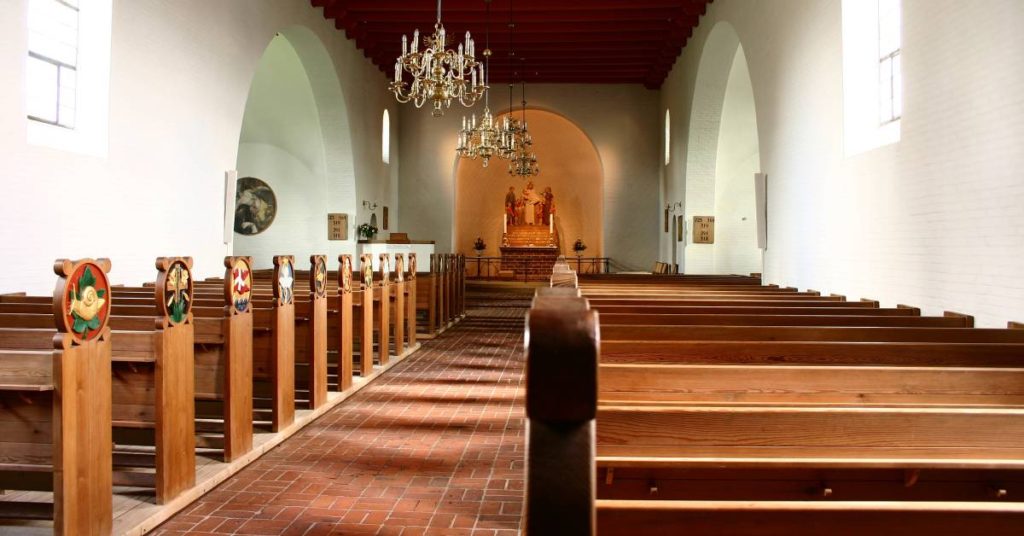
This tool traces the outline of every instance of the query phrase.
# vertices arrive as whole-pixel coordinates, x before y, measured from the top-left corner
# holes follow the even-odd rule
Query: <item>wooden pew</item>
[[[352,386],[354,370],[353,335],[355,323],[354,295],[352,261],[351,255],[345,254],[339,256],[339,266],[337,296],[337,309],[338,313],[335,318],[338,327],[334,332],[332,339],[337,346],[337,391],[345,391]],[[369,374],[364,356],[367,351],[364,344],[360,358],[360,375],[364,377]],[[367,340],[372,337],[372,333],[368,335],[365,330],[361,330],[361,340]],[[372,369],[372,358],[369,365]],[[361,291],[356,294],[362,295]]]
[[[326,255],[311,255],[309,274],[296,273],[296,281],[305,281],[305,285],[297,284],[295,290],[296,306],[295,345],[295,361],[297,374],[304,366],[306,374],[299,374],[299,379],[296,383],[296,390],[304,390],[307,394],[310,409],[318,408],[327,402],[328,385],[328,349],[329,345],[327,279]],[[351,371],[351,327],[349,329],[349,371]],[[304,323],[298,318],[306,318]]]
[[[415,347],[417,344],[417,312],[419,299],[418,290],[419,279],[417,272],[417,258],[415,253],[408,253],[408,265],[406,299],[406,318],[407,340],[410,347]]]
[[[353,310],[354,320],[354,332],[359,334],[360,361],[359,372],[361,376],[365,377],[372,373],[374,360],[374,313],[375,289],[372,265],[372,256],[368,254],[362,254],[360,261],[361,284],[359,292],[354,292]]]
[[[112,471],[111,332],[108,322],[112,295],[107,277],[110,261],[85,259],[78,261],[58,260],[54,266],[58,279],[52,302],[51,328],[46,329],[0,328],[0,422],[3,432],[0,442],[0,487],[7,490],[27,489],[53,492],[52,503],[20,502],[14,493],[0,500],[0,517],[7,519],[53,519],[53,533],[59,535],[109,534],[112,526]]]
[[[419,337],[433,338],[440,329],[438,314],[439,286],[439,279],[436,270],[436,263],[435,256],[431,255],[429,259],[429,272],[417,273],[416,282],[416,309],[417,313],[416,330]]]
[[[255,423],[269,426],[271,432],[279,432],[294,423],[296,403],[296,384],[300,383],[312,408],[326,401],[327,378],[326,365],[326,305],[321,305],[320,317],[316,315],[317,300],[325,298],[296,290],[296,283],[300,279],[293,256],[280,255],[273,258],[274,269],[251,274],[250,303],[253,317],[252,366]],[[225,281],[211,278],[203,282],[198,291],[199,303],[206,306],[216,306]]]
[[[432,257],[432,271],[437,274],[438,280],[437,302],[436,305],[439,324],[439,331],[442,331],[449,326],[449,314],[448,316],[450,283],[448,277],[448,266],[446,254],[434,254]]]
[[[254,294],[255,285],[249,257],[228,257],[224,259],[225,275],[222,279],[196,283],[192,311],[195,322],[195,391],[197,426],[197,447],[201,451],[222,450],[224,461],[233,461],[252,449],[254,417],[254,363],[258,363],[263,378],[270,379],[276,367],[266,358],[254,362],[254,298],[259,303],[260,297]],[[272,324],[273,316],[268,308],[260,312],[260,355],[274,349]],[[114,312],[134,313],[143,305],[136,304],[114,305]],[[126,292],[141,292],[145,289],[126,289]]]
[[[405,278],[405,259],[403,254],[395,253],[395,265],[394,280],[391,286],[391,318],[390,323],[393,327],[393,336],[395,356],[400,356],[404,353],[406,344],[405,324],[407,315],[406,309],[407,285]]]
[[[149,288],[143,305],[125,315],[123,303],[132,299],[121,296],[124,288],[118,288],[118,302],[113,306],[109,324],[114,330],[112,357],[112,420],[113,424],[115,485],[154,488],[157,503],[164,504],[195,484],[195,463],[193,350],[194,330],[191,309],[193,301],[193,284],[190,258],[161,258],[156,260],[157,284]],[[52,322],[52,297],[23,296],[0,303],[0,325],[7,327],[43,327]]]
[[[379,267],[376,279],[378,283],[373,284],[374,288],[373,292],[375,304],[375,317],[376,325],[375,329],[378,335],[378,360],[381,365],[387,364],[391,356],[390,344],[391,338],[390,334],[393,284],[391,278],[390,256],[383,252],[379,257]]]
[[[252,449],[253,431],[253,313],[250,303],[252,290],[252,260],[248,257],[225,257],[224,295],[228,303],[218,315],[208,308],[205,312],[211,316],[199,320],[207,320],[208,327],[215,328],[214,322],[221,324],[210,339],[202,340],[197,337],[197,379],[196,394],[206,400],[219,400],[223,406],[220,415],[223,421],[224,451],[224,460],[231,462]]]
[[[719,320],[712,326],[619,325],[601,327],[601,337],[618,339],[624,363],[633,351],[646,363],[649,351],[633,345],[691,345],[684,354],[672,356],[674,365],[601,365],[601,407],[596,406],[600,501],[595,504],[601,534],[662,534],[672,526],[689,534],[854,534],[879,533],[905,517],[914,528],[939,533],[976,533],[986,529],[1002,532],[1021,525],[1022,505],[999,502],[1023,482],[1024,455],[1017,445],[1022,429],[1021,340],[1000,330],[936,328],[893,328],[775,327],[737,326]],[[986,347],[996,359],[983,361],[958,348],[959,359],[975,361],[959,367],[864,366],[881,345],[894,349],[890,361],[914,357],[941,361],[944,345]],[[772,363],[779,354],[736,355],[722,349],[691,364],[692,353],[725,343],[742,352],[742,345],[817,345],[799,354],[787,354],[783,367]],[[527,520],[535,508],[532,493],[549,485],[561,490],[558,506],[582,504],[581,498],[566,500],[564,491],[588,487],[579,479],[574,486],[549,481],[566,475],[537,471],[545,484],[527,487]],[[565,349],[541,357],[528,353],[528,369],[567,360]],[[588,457],[593,445],[562,435],[562,451]],[[840,358],[859,365],[846,367],[816,353],[827,345],[844,345]],[[593,366],[587,361],[575,373],[561,372],[557,376],[587,385]],[[596,331],[575,336],[548,334],[528,340],[597,340]],[[575,523],[575,532],[547,530],[541,533],[591,534],[585,523]],[[535,451],[533,434],[536,420],[529,407],[531,456]],[[574,386],[560,385],[550,396],[574,391]],[[858,348],[854,342],[865,336],[874,342]],[[535,378],[528,373],[528,405]],[[536,473],[531,458],[527,481]],[[560,432],[573,428],[561,422]],[[580,331],[586,322],[571,324]],[[559,464],[548,460],[548,471]]]

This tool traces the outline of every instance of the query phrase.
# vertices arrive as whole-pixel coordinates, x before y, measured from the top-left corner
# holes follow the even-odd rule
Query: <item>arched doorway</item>
[[[692,225],[694,216],[715,216],[714,244],[695,244],[687,235],[682,268],[687,273],[741,273],[760,272],[762,267],[762,253],[757,244],[757,227],[754,174],[760,172],[759,144],[753,91],[744,50],[734,29],[728,23],[720,22],[712,30],[705,43],[696,79],[687,145],[685,215],[687,222]]]
[[[586,256],[601,256],[603,252],[603,169],[599,155],[591,139],[574,123],[559,114],[544,110],[528,109],[527,119],[541,171],[540,175],[531,179],[538,193],[549,187],[553,190],[555,208],[555,224],[560,240],[559,246],[562,253],[572,255],[572,244],[579,238],[587,245]],[[500,256],[505,195],[512,186],[519,197],[528,181],[508,174],[507,162],[494,157],[486,169],[479,160],[458,159],[455,168],[455,251],[474,256],[473,243],[479,237],[488,245],[484,255]]]
[[[305,27],[293,27],[282,31],[271,40],[257,66],[247,100],[239,141],[237,168],[240,178],[258,178],[273,194],[275,215],[271,224],[256,234],[235,231],[233,249],[235,254],[253,256],[256,268],[270,268],[274,254],[292,254],[301,262],[310,255],[328,253],[329,260],[340,252],[354,252],[355,234],[349,229],[349,241],[328,243],[326,217],[329,212],[347,213],[354,221],[356,198],[353,163],[346,111],[339,82],[329,55],[317,37]],[[265,197],[256,202],[265,203]]]

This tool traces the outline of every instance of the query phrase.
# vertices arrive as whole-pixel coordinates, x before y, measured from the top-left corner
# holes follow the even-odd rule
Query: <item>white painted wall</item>
[[[1020,174],[1024,161],[1024,61],[1024,4],[1018,0],[962,2],[954,0],[903,0],[904,111],[901,142],[849,157],[844,157],[841,1],[791,0],[784,2],[717,1],[711,4],[662,90],[662,109],[671,108],[674,125],[688,125],[697,67],[709,34],[722,20],[734,27],[747,57],[757,112],[761,165],[768,178],[768,245],[765,262],[766,281],[881,300],[885,305],[912,303],[931,315],[947,308],[976,315],[980,325],[1003,325],[1007,320],[1024,318],[1024,209],[1024,182]],[[666,171],[666,199],[684,188],[685,176],[677,163],[685,160],[687,137],[683,128],[673,128],[673,169]]]
[[[657,256],[657,235],[660,231],[659,189],[662,117],[658,109],[658,93],[636,85],[575,85],[542,84],[527,86],[529,106],[558,113],[574,123],[591,139],[601,158],[604,175],[604,254],[612,258],[618,269],[650,269]],[[416,110],[407,106],[403,110],[399,144],[402,164],[400,178],[403,225],[413,238],[437,240],[439,252],[452,251],[454,232],[454,182],[456,137],[465,109],[454,107],[441,118],[432,118],[428,109]],[[492,110],[497,114],[506,111],[507,87],[496,86],[492,99]],[[543,184],[545,163],[540,161],[542,172],[536,183]]]
[[[397,158],[385,166],[380,155],[381,112],[388,106],[396,129],[397,105],[383,89],[387,81],[335,27],[307,2],[270,0],[120,0],[114,1],[111,48],[109,147],[106,158],[74,154],[27,144],[24,85],[27,0],[4,0],[0,28],[0,71],[7,73],[0,87],[0,175],[5,190],[5,209],[0,216],[5,239],[0,246],[6,269],[0,272],[0,291],[50,292],[53,286],[52,261],[59,257],[106,256],[112,258],[114,282],[136,283],[154,278],[153,259],[160,255],[194,255],[199,276],[215,275],[223,271],[223,173],[237,164],[243,111],[257,64],[277,31],[285,32],[301,55],[321,67],[308,70],[329,144],[324,167],[329,183],[327,209],[355,213],[362,199],[377,199],[397,207]],[[347,248],[339,245],[328,253],[333,257]],[[334,83],[333,99],[327,90]]]
[[[760,163],[755,110],[751,83],[744,53],[741,46],[736,52],[729,74],[722,108],[716,159],[714,196],[715,240],[713,246],[714,274],[746,274],[762,271],[761,252],[757,245],[754,181],[754,173],[760,172]]]
[[[277,36],[271,41],[258,65],[248,97],[242,127],[237,167],[240,177],[252,176],[261,179],[273,189],[277,200],[277,210],[273,225],[258,235],[234,235],[234,250],[236,254],[253,256],[256,268],[273,268],[272,257],[282,251],[294,255],[302,267],[310,255],[331,250],[325,231],[327,207],[327,185],[323,138],[314,93],[299,55],[284,36]]]

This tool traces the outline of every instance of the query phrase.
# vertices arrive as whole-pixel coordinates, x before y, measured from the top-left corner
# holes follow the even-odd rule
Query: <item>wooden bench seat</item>
[[[529,419],[526,530],[532,533],[600,534],[836,534],[882,533],[905,516],[936,534],[952,526],[958,534],[1021,526],[1021,503],[1011,503],[1024,489],[1024,335],[1018,330],[973,329],[973,319],[959,315],[921,317],[915,308],[906,313],[845,315],[849,309],[879,310],[877,302],[846,302],[840,297],[762,290],[674,291],[653,285],[643,292],[626,286],[596,290],[584,284],[581,293],[590,303],[571,297],[536,298],[528,320],[527,413]],[[842,524],[827,504],[859,511],[852,531]],[[802,315],[779,312],[795,303],[816,313]],[[946,525],[947,516],[932,513],[958,511],[957,523]],[[600,311],[600,348],[595,312]]]
[[[884,316],[866,315],[804,315],[734,314],[655,314],[611,313],[601,312],[602,323],[610,325],[705,326],[814,326],[887,327],[939,327],[956,328],[969,327],[967,319],[960,317]]]
[[[735,306],[712,305],[702,306],[671,306],[641,305],[631,306],[603,305],[599,302],[590,301],[591,308],[598,311],[603,315],[614,314],[675,315],[709,315],[713,314],[734,315],[788,315],[809,316],[813,315],[872,316],[882,316],[903,317],[920,316],[920,310],[913,308],[889,308],[849,307],[838,309],[834,307],[783,307]]]
[[[149,288],[148,307],[135,312],[143,316],[117,316],[112,306],[108,323],[112,328],[112,418],[115,464],[114,485],[154,488],[157,503],[165,503],[195,484],[195,461],[192,447],[193,411],[192,327],[186,314],[178,323],[157,311],[153,288]],[[32,305],[33,313],[8,313],[9,303],[0,304],[0,326],[16,326],[40,328],[52,323],[52,297],[23,297],[21,306]],[[34,330],[21,335],[33,334],[14,344],[42,349],[52,345],[52,335],[46,330]],[[170,267],[174,266],[188,275],[190,259],[157,259],[158,280],[164,280]],[[144,448],[150,458],[139,463],[138,447]],[[136,455],[123,459],[124,450],[132,450]],[[152,469],[140,473],[139,468]]]
[[[1005,343],[1024,343],[1024,330],[964,328],[866,327],[804,326],[684,326],[644,325],[616,325],[602,324],[602,340],[670,341],[675,340],[728,341],[850,341],[863,342],[874,341],[897,342]]]
[[[925,534],[937,536],[962,536],[966,534],[1012,534],[1018,532],[1024,521],[1024,506],[1013,504],[937,502],[898,503],[894,502],[860,501],[809,503],[805,501],[681,501],[603,500],[596,503],[596,521],[602,535],[617,535],[652,536],[665,534],[668,527],[685,527],[686,534],[696,536],[730,534],[769,536],[789,536],[804,535],[861,536],[867,534],[887,534],[894,530],[904,534]]]
[[[2,327],[0,333],[0,408],[0,489],[52,492],[52,498],[30,499],[14,493],[0,499],[0,533],[7,533],[5,525],[30,520],[53,520],[53,533],[59,535],[108,534],[112,525],[111,374],[111,332],[106,322],[109,314],[110,289],[106,276],[110,266],[109,261],[88,259],[75,262],[60,260],[53,266],[59,280],[54,295],[67,298],[51,299],[49,328]],[[72,310],[96,323],[79,326],[73,323]],[[89,301],[89,295],[103,300]]]

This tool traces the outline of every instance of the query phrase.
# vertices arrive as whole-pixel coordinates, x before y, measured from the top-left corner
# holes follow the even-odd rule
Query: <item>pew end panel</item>
[[[340,328],[336,335],[339,339],[338,366],[338,391],[345,391],[353,385],[354,365],[353,333],[355,321],[354,312],[353,260],[351,255],[344,254],[339,256],[339,264],[340,264],[338,290],[338,300]],[[372,361],[368,370],[364,365],[362,354],[360,365],[360,375],[364,377],[368,376],[372,370]],[[365,318],[361,318],[360,327],[364,326]],[[361,336],[366,337],[364,329]]]
[[[526,413],[528,421],[526,492],[526,507],[524,511],[524,532],[533,535],[571,535],[591,536],[597,533],[594,503],[596,495],[595,429],[599,332],[597,326],[597,313],[588,309],[585,300],[570,298],[550,301],[528,312],[526,340]]]
[[[112,462],[111,331],[108,325],[112,295],[107,275],[110,269],[110,260],[102,259],[95,261],[88,259],[75,262],[64,260],[56,261],[54,269],[59,278],[54,294],[54,312],[58,333],[54,336],[53,369],[53,451],[54,533],[62,535],[93,534],[108,534],[112,527]]]
[[[253,314],[251,302],[253,282],[251,257],[225,257],[224,295],[226,302],[225,315],[221,321],[221,330],[224,335],[224,402],[223,406],[224,428],[224,459],[230,463],[253,448]]]
[[[306,343],[308,364],[307,377],[309,388],[310,408],[315,409],[327,402],[328,384],[328,306],[327,293],[328,273],[325,255],[311,255],[310,260],[309,283],[309,324]]]
[[[195,447],[195,407],[194,318],[190,307],[194,298],[194,285],[191,270],[193,262],[191,258],[157,258],[158,275],[154,289],[158,312],[155,378],[156,501],[162,505],[195,485],[196,474]]]

